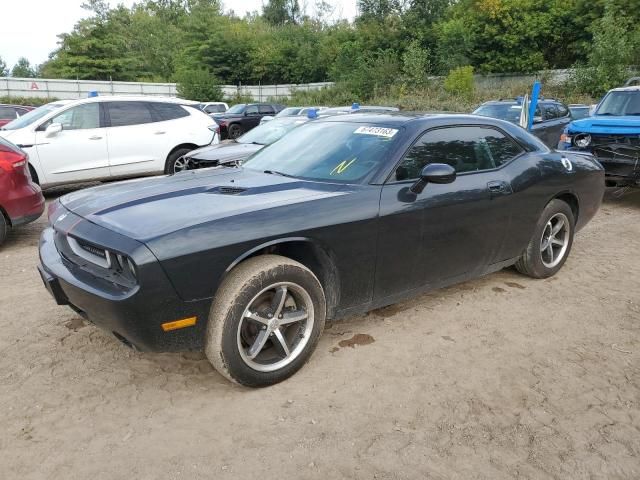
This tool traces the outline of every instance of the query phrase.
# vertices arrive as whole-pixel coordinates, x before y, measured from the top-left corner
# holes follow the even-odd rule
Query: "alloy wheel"
[[[313,303],[309,294],[299,285],[287,282],[280,282],[267,287],[260,292],[249,302],[238,325],[237,336],[237,343],[240,355],[245,363],[252,369],[263,372],[276,371],[290,364],[302,353],[310,339],[314,323]]]
[[[548,268],[554,268],[561,262],[565,255],[569,245],[570,235],[570,230],[571,226],[567,217],[562,213],[557,213],[550,218],[544,228],[540,243],[540,248],[542,263]]]
[[[175,160],[174,165],[174,173],[177,173],[181,171],[186,170],[188,169],[189,163],[188,159],[183,156],[182,156]]]

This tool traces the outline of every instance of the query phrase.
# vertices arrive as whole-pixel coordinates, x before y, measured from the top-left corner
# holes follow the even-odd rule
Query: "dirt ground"
[[[605,203],[594,221],[577,236],[570,259],[557,277],[538,282],[508,270],[329,326],[309,364],[290,380],[268,389],[252,390],[230,384],[214,371],[202,354],[146,354],[133,352],[107,334],[87,324],[68,308],[56,306],[41,284],[36,270],[38,237],[45,220],[14,231],[0,253],[0,479],[340,479],[640,479],[640,191],[617,196],[608,191]]]

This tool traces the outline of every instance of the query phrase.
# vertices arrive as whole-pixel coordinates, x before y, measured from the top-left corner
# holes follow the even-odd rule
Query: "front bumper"
[[[180,299],[157,261],[139,267],[139,284],[133,288],[124,288],[103,278],[99,278],[71,262],[56,249],[54,228],[46,228],[41,237],[39,250],[41,264],[38,269],[46,288],[59,305],[67,305],[93,324],[110,333],[127,345],[143,351],[169,352],[202,349],[211,300],[187,302]],[[197,320],[193,327],[165,332],[161,324],[195,316]]]
[[[593,135],[594,143],[585,148],[580,148],[562,142],[558,145],[562,150],[591,153],[601,163],[605,170],[606,181],[622,184],[636,185],[640,184],[640,143],[632,143],[632,140],[625,141],[625,136],[607,136],[602,138]]]

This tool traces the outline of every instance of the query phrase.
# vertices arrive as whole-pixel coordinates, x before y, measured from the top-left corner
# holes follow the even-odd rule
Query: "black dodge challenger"
[[[40,241],[40,272],[47,288],[60,305],[67,305],[129,346],[142,350],[171,351],[203,348],[214,367],[229,379],[250,386],[267,386],[291,376],[311,357],[326,320],[368,311],[423,292],[512,266],[534,278],[550,277],[562,267],[570,252],[574,234],[592,218],[600,206],[604,189],[603,168],[591,155],[553,151],[518,126],[492,118],[458,115],[357,114],[309,122],[251,157],[240,166],[235,163],[162,177],[101,186],[69,194],[49,206],[49,224]]]

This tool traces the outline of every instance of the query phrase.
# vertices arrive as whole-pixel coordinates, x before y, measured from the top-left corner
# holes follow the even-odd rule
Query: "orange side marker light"
[[[167,332],[188,327],[195,326],[197,319],[197,317],[191,317],[175,321],[163,323],[162,326],[163,331]]]

